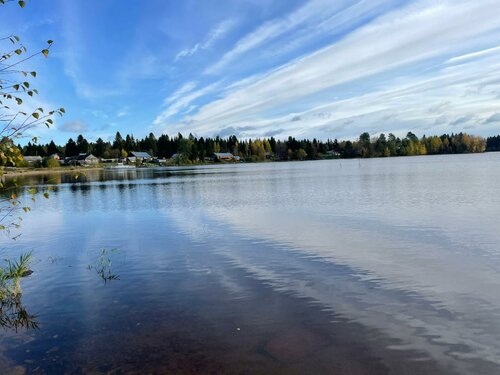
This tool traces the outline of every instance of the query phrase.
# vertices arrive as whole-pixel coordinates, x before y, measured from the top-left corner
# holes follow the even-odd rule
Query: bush
[[[58,160],[53,158],[45,158],[43,162],[44,167],[51,168],[56,168],[60,166],[60,164]]]

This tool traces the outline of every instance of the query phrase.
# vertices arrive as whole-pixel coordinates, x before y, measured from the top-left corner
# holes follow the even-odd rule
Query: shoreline
[[[14,170],[3,170],[2,178],[11,178],[15,177],[28,176],[43,175],[51,173],[58,174],[75,172],[90,171],[101,170],[105,168],[101,167],[60,167],[58,168],[38,168],[34,169],[26,168],[22,168]]]
[[[404,156],[382,157],[377,157],[361,158],[363,157],[349,158],[321,159],[291,160],[269,160],[257,161],[233,162],[207,163],[177,164],[155,165],[155,167],[190,167],[210,165],[244,164],[269,163],[277,163],[303,161],[341,160],[359,160],[382,159],[403,158],[408,157],[410,158],[426,156],[453,155],[461,155],[494,153],[496,151],[486,151],[481,153],[468,153],[446,154],[434,154],[418,155]],[[83,167],[81,166],[77,167],[73,166],[69,167],[47,168],[28,168],[0,169],[0,178],[11,178],[19,176],[31,176],[42,175],[51,173],[58,174],[73,172],[93,171],[106,169],[106,166],[99,165],[101,166]],[[152,167],[149,165],[147,166],[137,167],[138,169]]]

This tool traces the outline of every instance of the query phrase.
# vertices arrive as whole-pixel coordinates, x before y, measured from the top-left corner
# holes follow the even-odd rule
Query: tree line
[[[107,159],[127,157],[131,151],[147,151],[151,156],[161,158],[171,158],[175,153],[186,160],[195,161],[202,160],[218,152],[229,152],[247,161],[262,161],[267,159],[280,160],[311,160],[329,157],[354,158],[405,156],[433,154],[448,154],[471,153],[500,150],[500,136],[485,138],[464,133],[452,134],[444,134],[440,136],[424,136],[419,138],[410,131],[403,139],[391,133],[372,137],[366,132],[361,134],[357,140],[337,140],[297,139],[293,137],[283,140],[272,138],[240,140],[234,135],[226,138],[216,137],[196,137],[191,134],[185,138],[181,133],[171,137],[165,133],[157,138],[153,133],[139,140],[128,134],[124,137],[118,131],[112,143],[99,138],[94,142],[90,142],[81,134],[74,141],[71,137],[65,145],[57,145],[52,141],[47,144],[30,143],[20,148],[23,155],[38,155],[44,157],[57,153],[66,156],[74,156],[80,153],[91,153],[98,157]]]

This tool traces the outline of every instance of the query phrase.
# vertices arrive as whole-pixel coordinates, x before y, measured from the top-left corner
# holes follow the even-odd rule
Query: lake
[[[500,153],[485,154],[205,166],[197,167],[89,171],[81,175],[51,175],[20,178],[20,183],[51,187],[49,199],[38,197],[30,213],[24,215],[19,237],[15,242],[4,236],[0,240],[2,257],[34,250],[33,274],[22,281],[23,306],[36,322],[38,329],[0,329],[0,372],[44,374],[146,374],[500,374]],[[26,187],[19,190],[28,199]]]

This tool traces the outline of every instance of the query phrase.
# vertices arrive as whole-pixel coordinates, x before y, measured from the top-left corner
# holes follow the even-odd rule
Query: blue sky
[[[245,0],[120,0],[30,0],[24,10],[12,5],[1,8],[0,34],[16,33],[31,50],[50,39],[55,41],[49,59],[40,58],[30,63],[40,72],[35,85],[41,90],[35,106],[65,107],[68,113],[50,130],[40,129],[34,132],[46,143],[51,139],[62,142],[81,133],[90,139],[111,139],[117,131],[141,137],[149,133],[192,133],[199,136],[279,137],[355,138],[365,130],[374,135],[382,132],[403,135],[410,130],[420,135],[463,131],[483,135],[500,134],[500,0],[449,1],[371,0],[289,0],[283,1]]]

